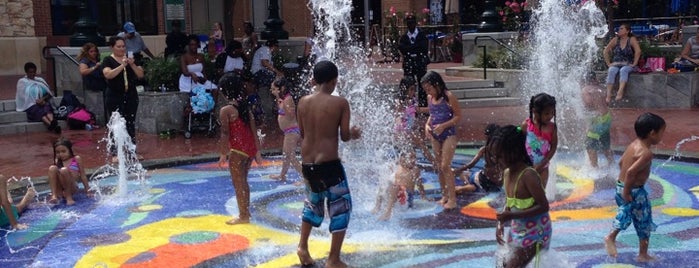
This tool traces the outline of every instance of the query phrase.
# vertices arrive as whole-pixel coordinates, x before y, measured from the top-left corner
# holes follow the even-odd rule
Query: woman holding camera
[[[102,61],[103,73],[107,81],[106,102],[106,109],[109,117],[113,112],[118,111],[125,120],[128,134],[131,138],[132,142],[136,143],[135,136],[135,121],[139,100],[136,88],[137,80],[144,77],[144,72],[141,66],[136,65],[134,58],[126,56],[126,48],[124,38],[115,36],[110,38],[108,43],[113,53]]]

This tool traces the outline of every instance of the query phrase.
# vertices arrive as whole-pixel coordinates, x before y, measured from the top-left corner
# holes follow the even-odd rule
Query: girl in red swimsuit
[[[262,162],[261,155],[257,148],[259,141],[256,135],[257,131],[254,119],[245,98],[246,94],[242,78],[237,73],[226,73],[219,81],[219,85],[222,93],[226,96],[229,101],[227,105],[221,108],[219,117],[221,121],[221,133],[219,142],[220,148],[220,156],[218,164],[221,168],[226,162],[226,158],[228,163],[239,211],[239,217],[229,220],[226,224],[232,224],[249,223],[251,216],[249,207],[250,203],[250,188],[247,179],[248,174],[253,158],[259,164]]]
[[[67,206],[75,204],[73,196],[78,190],[76,182],[81,180],[85,192],[90,196],[88,181],[84,170],[82,160],[80,156],[74,154],[72,147],[72,143],[68,140],[64,139],[60,139],[53,145],[54,157],[54,164],[49,167],[48,174],[49,182],[51,190],[51,196],[48,203],[57,204],[60,198],[65,198]]]

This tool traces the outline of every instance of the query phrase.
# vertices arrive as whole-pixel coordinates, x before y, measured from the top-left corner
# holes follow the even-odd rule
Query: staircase
[[[488,107],[517,106],[523,103],[520,98],[510,97],[508,94],[508,90],[504,87],[503,83],[492,80],[466,80],[462,81],[449,81],[445,83],[450,92],[458,98],[460,107],[463,108]]]
[[[7,135],[40,132],[48,132],[47,127],[41,122],[27,122],[26,112],[17,112],[16,109],[15,99],[9,100],[0,100],[0,135]],[[65,121],[58,121],[59,126],[63,129],[67,129],[67,125]],[[59,103],[60,101],[60,97],[58,97],[52,102]]]

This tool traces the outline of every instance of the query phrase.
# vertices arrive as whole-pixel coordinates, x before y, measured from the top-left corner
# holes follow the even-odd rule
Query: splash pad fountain
[[[251,170],[249,178],[252,194],[253,224],[230,226],[223,223],[236,213],[228,171],[217,168],[215,163],[204,163],[149,171],[145,193],[141,199],[131,195],[141,187],[119,187],[120,174],[99,178],[99,188],[117,187],[115,193],[125,190],[128,202],[84,202],[73,208],[53,208],[75,216],[65,218],[36,208],[21,218],[30,225],[30,230],[5,233],[5,242],[14,249],[25,249],[11,254],[0,248],[0,266],[5,267],[141,267],[145,266],[172,267],[290,267],[297,266],[296,248],[303,194],[299,188],[269,180],[268,175],[278,172],[282,158],[273,156]],[[356,202],[343,251],[343,260],[355,267],[492,267],[494,263],[494,200],[502,198],[496,194],[470,194],[460,201],[461,211],[446,214],[428,201],[419,201],[415,209],[397,207],[391,221],[381,222],[368,212],[375,199],[377,180],[390,180],[391,148],[388,124],[393,119],[382,95],[371,88],[373,82],[364,78],[371,69],[361,62],[340,58],[339,64],[343,70],[339,90],[352,102],[353,124],[365,126],[363,140],[342,145],[342,153]],[[555,172],[561,177],[557,182],[559,197],[553,203],[554,235],[551,246],[560,254],[552,260],[580,267],[602,267],[613,264],[606,257],[601,240],[611,224],[615,207],[612,197],[613,191],[568,164],[585,158],[577,154],[561,152]],[[696,264],[696,254],[699,203],[696,198],[697,185],[686,178],[699,176],[699,164],[673,162],[655,166],[649,187],[659,230],[651,239],[651,252],[677,266]],[[311,253],[321,265],[329,245],[326,223],[314,231],[311,240]],[[619,236],[620,256],[618,262],[631,263],[637,246],[634,232],[628,231]],[[318,1],[317,5],[335,11],[349,11],[346,1]],[[438,188],[435,174],[425,170],[423,175],[428,191]],[[462,149],[454,160],[458,163],[467,162],[474,150]],[[299,180],[298,174],[291,172],[288,178],[291,182]],[[329,56],[351,54],[343,52],[331,52]],[[345,18],[337,13],[338,20]]]

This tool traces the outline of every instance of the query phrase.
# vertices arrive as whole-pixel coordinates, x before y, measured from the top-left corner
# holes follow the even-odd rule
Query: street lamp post
[[[99,34],[97,30],[98,26],[91,17],[88,11],[86,0],[83,0],[79,8],[80,12],[80,16],[77,22],[74,23],[74,33],[71,37],[69,41],[70,46],[75,46],[73,47],[81,46],[89,42],[93,43],[98,46],[105,46],[105,38]]]
[[[266,40],[271,39],[277,39],[277,40],[289,38],[289,33],[282,28],[284,21],[280,19],[279,14],[279,9],[278,0],[269,0],[269,14],[268,18],[264,23],[266,27],[265,30],[261,32],[261,38]]]
[[[496,11],[495,4],[494,0],[485,0],[484,11],[482,14],[482,20],[481,24],[477,28],[477,32],[499,32],[503,31],[502,24],[500,23],[500,19]]]

